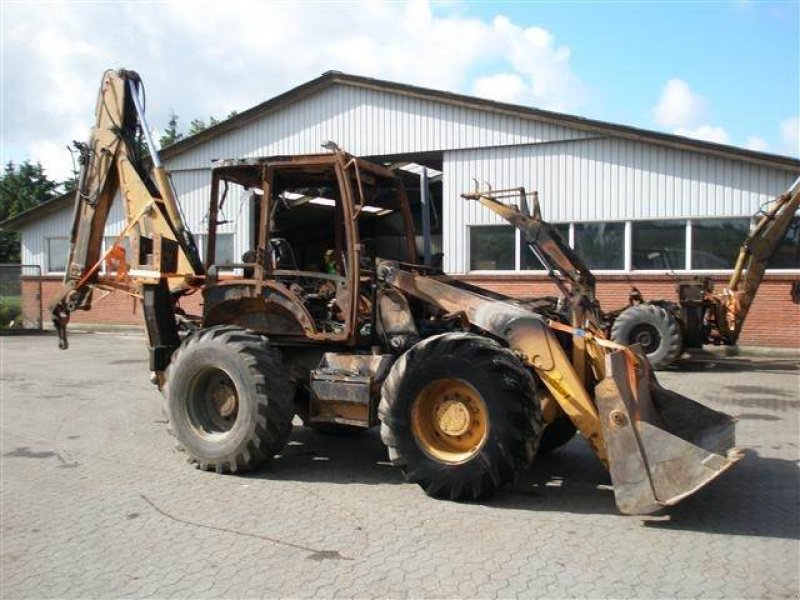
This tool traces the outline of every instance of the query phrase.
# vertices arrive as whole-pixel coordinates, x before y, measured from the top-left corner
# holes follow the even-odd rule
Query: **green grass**
[[[0,328],[8,328],[11,322],[16,320],[22,316],[22,299],[18,296],[0,296]]]

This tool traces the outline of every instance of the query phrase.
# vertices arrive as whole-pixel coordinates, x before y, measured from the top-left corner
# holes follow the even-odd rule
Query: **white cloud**
[[[783,120],[780,124],[780,133],[783,149],[786,153],[792,156],[800,156],[800,116],[796,115]]]
[[[674,132],[675,134],[696,139],[723,144],[730,144],[730,137],[727,131],[721,127],[706,124],[693,128],[677,128]]]
[[[659,101],[653,109],[653,116],[656,123],[662,127],[677,128],[690,128],[699,125],[706,113],[707,103],[705,98],[692,90],[687,82],[680,79],[670,79],[663,88]]]
[[[234,109],[241,111],[331,69],[448,90],[470,93],[558,110],[574,110],[587,95],[583,85],[570,68],[570,49],[558,45],[551,33],[539,27],[521,27],[501,15],[489,21],[449,14],[440,7],[434,15],[427,1],[388,3],[372,1],[334,4],[262,2],[247,0],[231,5],[209,0],[193,2],[174,0],[168,2],[64,3],[17,3],[4,5],[1,36],[3,63],[2,160],[40,159],[54,173],[71,171],[70,154],[55,150],[76,139],[84,139],[93,121],[94,102],[101,73],[108,68],[129,68],[140,72],[148,90],[148,119],[152,127],[164,127],[172,109],[180,115],[184,129],[192,118],[222,117]]]
[[[752,136],[746,140],[745,147],[751,150],[765,152],[769,150],[769,144],[762,138],[758,136]]]
[[[530,92],[529,87],[521,76],[513,73],[502,73],[498,74],[479,78],[473,84],[472,92],[478,96],[498,101],[512,103],[522,103]]]
[[[566,111],[574,109],[586,95],[585,85],[572,73],[569,65],[570,51],[566,46],[557,46],[554,37],[545,29],[538,27],[521,28],[502,15],[493,19],[489,40],[501,57],[507,61],[513,72],[507,72],[476,78],[472,88],[474,94],[494,100],[531,104],[551,110]]]

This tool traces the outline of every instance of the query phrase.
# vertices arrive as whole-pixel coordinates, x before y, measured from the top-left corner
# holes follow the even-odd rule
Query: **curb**
[[[729,357],[744,356],[793,358],[800,359],[800,348],[773,347],[753,346],[709,346],[702,349],[687,349],[686,353],[694,358],[711,357]]]

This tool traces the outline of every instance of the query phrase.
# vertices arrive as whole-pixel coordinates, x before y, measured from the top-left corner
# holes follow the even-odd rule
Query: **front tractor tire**
[[[176,352],[166,373],[169,420],[172,431],[187,454],[188,460],[201,469],[235,473],[254,469],[269,460],[282,449],[291,432],[294,409],[294,386],[288,378],[279,351],[269,346],[265,338],[237,327],[221,326],[204,330],[187,338]]]
[[[611,337],[613,341],[625,345],[639,344],[654,369],[663,369],[674,364],[683,353],[683,336],[680,323],[671,312],[660,306],[652,304],[639,304],[625,309],[614,322],[611,331]]]
[[[419,484],[428,495],[456,500],[475,500],[489,495],[497,488],[514,480],[533,458],[542,428],[540,407],[533,378],[512,352],[489,339],[466,333],[447,333],[423,340],[401,356],[392,368],[383,386],[379,412],[382,439],[388,450],[391,462],[400,467],[408,481]]]

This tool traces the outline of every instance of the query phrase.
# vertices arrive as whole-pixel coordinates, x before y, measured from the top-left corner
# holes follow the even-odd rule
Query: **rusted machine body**
[[[102,257],[97,249],[116,174],[122,173],[132,148],[133,120],[102,143],[100,110],[82,173],[65,294],[54,310],[54,320],[63,333],[70,310],[89,307],[90,288],[108,285],[142,297],[154,380],[165,393],[171,426],[190,460],[203,469],[240,473],[268,461],[286,443],[295,414],[320,431],[357,431],[378,425],[392,462],[429,494],[458,500],[480,498],[513,479],[527,466],[559,423],[578,429],[611,473],[618,507],[627,514],[651,513],[678,501],[718,476],[736,462],[733,419],[660,387],[640,351],[607,340],[601,326],[590,273],[577,269],[562,281],[569,303],[561,307],[545,300],[524,303],[459,282],[430,267],[418,265],[413,225],[402,178],[390,169],[346,154],[332,144],[327,154],[220,161],[213,168],[205,265],[200,260],[163,172],[152,184],[142,162],[133,171],[142,182],[120,187],[128,210],[131,257],[119,243]],[[232,185],[248,191],[256,242],[239,263],[216,265],[217,229]],[[100,94],[105,107],[107,90],[123,90],[113,120],[117,125],[138,80],[128,72],[109,73]],[[202,314],[189,314],[180,305],[184,295],[197,292],[203,296]],[[571,250],[551,239],[547,254],[566,261]],[[116,256],[114,274],[100,275],[100,261]],[[524,208],[514,216],[530,231],[535,224]],[[550,450],[569,437],[549,441]]]

